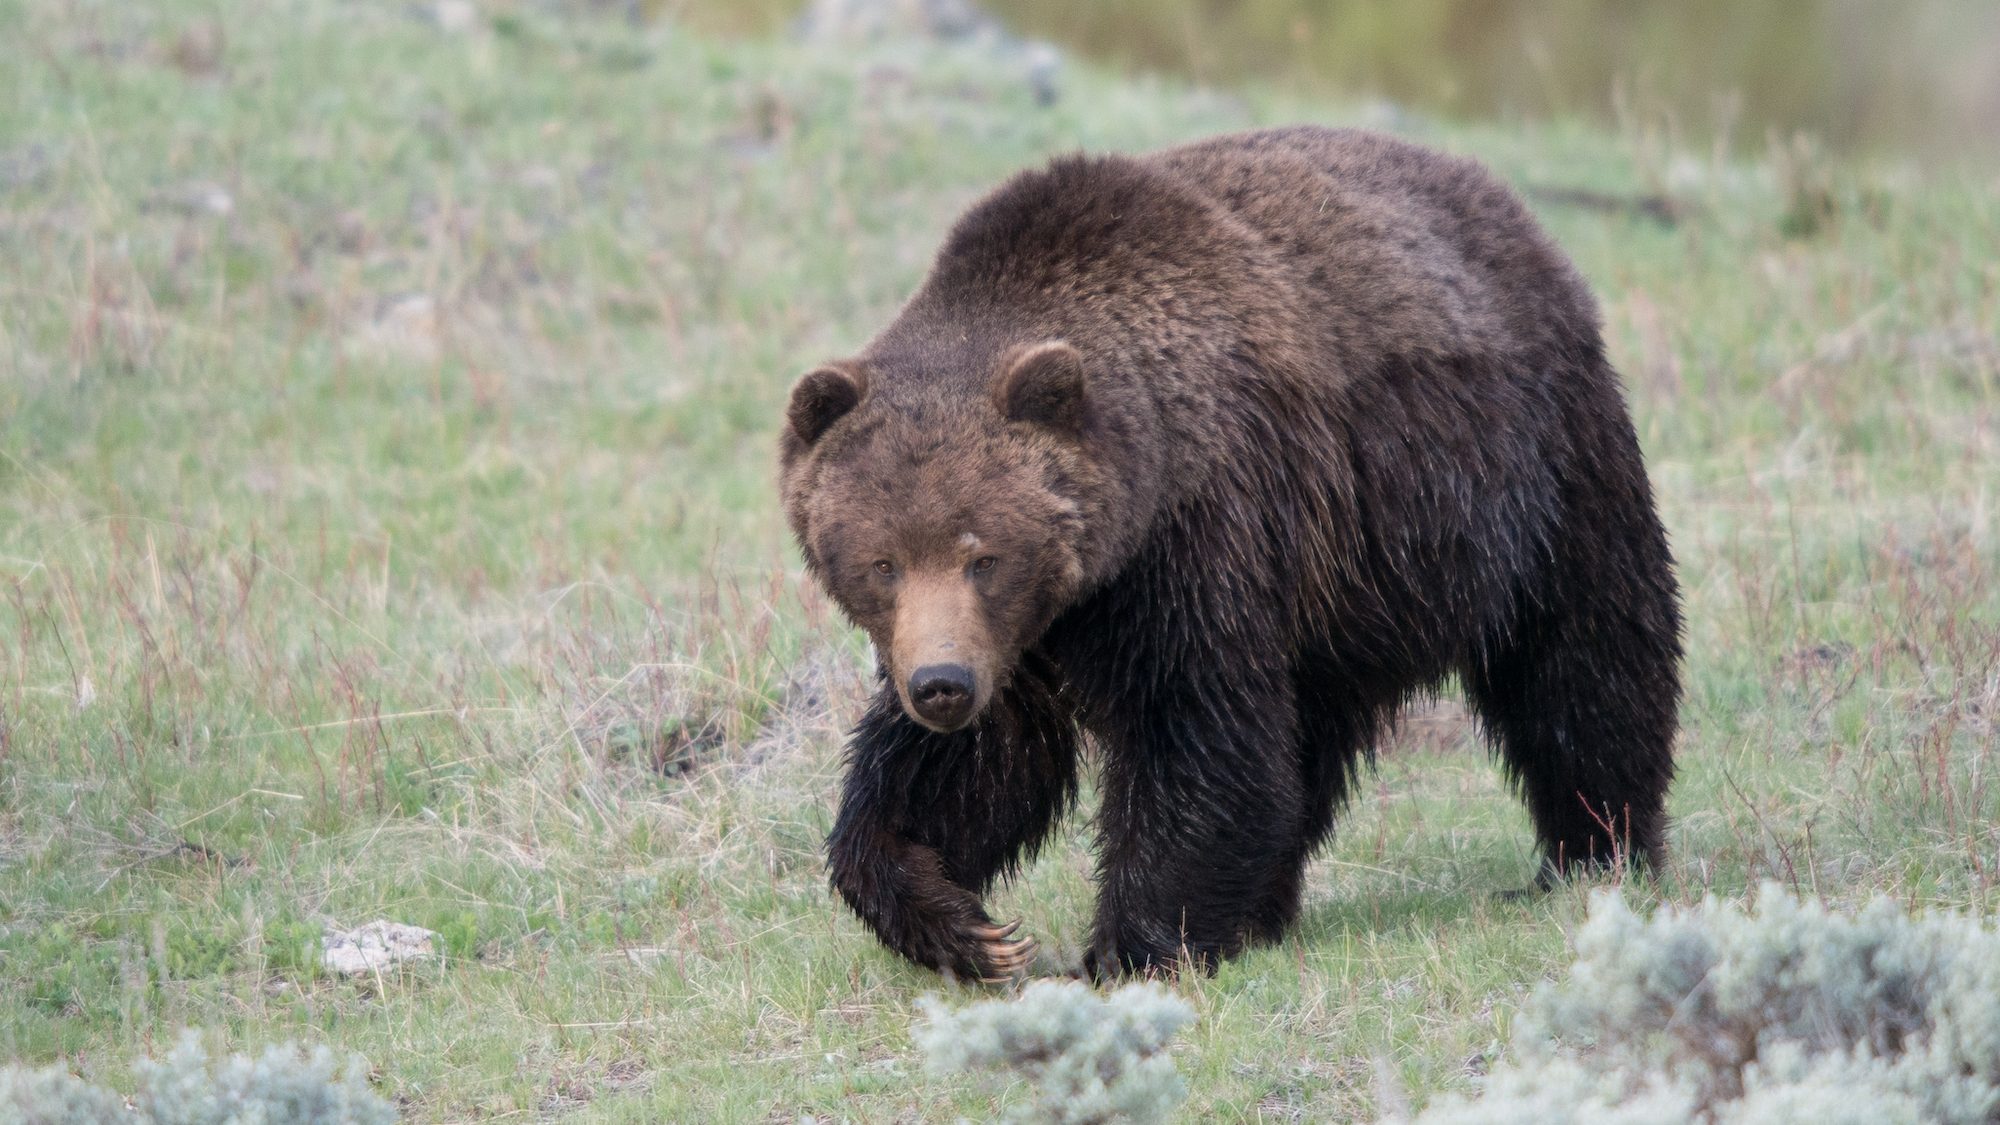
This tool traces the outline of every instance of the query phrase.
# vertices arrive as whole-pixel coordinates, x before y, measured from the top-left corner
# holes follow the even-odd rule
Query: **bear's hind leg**
[[[1538,883],[1585,865],[1609,865],[1622,859],[1657,869],[1664,857],[1665,803],[1674,772],[1673,755],[1679,695],[1679,613],[1665,540],[1647,502],[1617,534],[1585,538],[1595,521],[1573,522],[1570,543],[1557,551],[1553,594],[1463,671],[1469,695],[1529,807],[1545,859]]]
[[[1053,671],[1024,668],[985,718],[968,731],[938,735],[906,716],[894,689],[884,685],[855,731],[840,809],[827,843],[830,878],[835,890],[888,947],[919,964],[967,979],[998,980],[1024,971],[1035,950],[1031,940],[1013,938],[1013,927],[994,923],[980,896],[997,879],[1031,857],[1072,801],[1076,787],[1077,731]]]

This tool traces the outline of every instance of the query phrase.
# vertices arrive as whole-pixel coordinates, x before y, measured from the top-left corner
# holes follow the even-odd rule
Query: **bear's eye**
[[[873,568],[875,572],[885,577],[894,575],[894,565],[890,560],[884,559],[879,559],[873,563]]]
[[[984,574],[990,572],[997,564],[997,558],[992,556],[985,556],[976,560],[971,567],[972,574]]]

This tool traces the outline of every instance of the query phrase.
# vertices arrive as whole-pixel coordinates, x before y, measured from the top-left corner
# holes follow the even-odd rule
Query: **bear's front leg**
[[[940,735],[907,717],[894,690],[884,683],[854,733],[839,813],[827,843],[830,878],[836,891],[889,948],[922,965],[966,979],[1003,980],[1023,973],[1036,950],[1032,940],[1013,936],[1017,923],[1000,926],[987,914],[981,896],[993,881],[1033,854],[1073,798],[1076,781],[1076,731],[1053,672],[1025,667],[980,720],[964,731]]]
[[[1306,839],[1302,778],[1296,753],[1298,722],[1291,684],[1279,675],[1210,664],[1188,683],[1126,702],[1100,732],[1104,761],[1100,856],[1100,894],[1095,933],[1084,968],[1092,978],[1188,968],[1209,972],[1252,940],[1276,937],[1262,921],[1265,906],[1294,876]]]

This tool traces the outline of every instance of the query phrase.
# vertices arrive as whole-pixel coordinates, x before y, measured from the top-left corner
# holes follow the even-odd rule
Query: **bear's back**
[[[1231,214],[1270,248],[1291,286],[1341,352],[1363,360],[1384,355],[1492,354],[1566,344],[1595,332],[1597,313],[1587,288],[1512,191],[1476,163],[1365,130],[1297,126],[1222,136],[1149,154],[1140,161]]]
[[[1221,136],[1138,156],[1070,156],[1016,176],[967,211],[946,239],[923,286],[865,353],[883,374],[874,391],[885,398],[918,400],[978,394],[994,353],[1032,336],[1067,337],[1083,346],[1115,380],[1163,368],[1227,372],[1229,355],[1256,351],[1264,375],[1326,402],[1333,388],[1381,370],[1446,362],[1487,369],[1496,361],[1538,366],[1537,357],[1597,348],[1597,311],[1585,285],[1512,192],[1476,163],[1364,130],[1298,126]],[[1212,392],[1183,385],[1205,410]]]

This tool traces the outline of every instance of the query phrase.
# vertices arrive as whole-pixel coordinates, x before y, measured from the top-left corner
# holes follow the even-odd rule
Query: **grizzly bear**
[[[916,963],[968,978],[1003,979],[1025,971],[1035,947],[986,914],[981,893],[1034,853],[1073,800],[1085,735],[1101,769],[1096,917],[1083,968],[1093,976],[1213,965],[1252,942],[1276,939],[1299,912],[1304,868],[1399,707],[1456,675],[1534,820],[1546,880],[1585,864],[1660,863],[1679,693],[1680,623],[1676,578],[1634,432],[1586,284],[1513,194],[1475,163],[1362,131],[1299,127],[1224,136],[1141,156],[1068,157],[1012,178],[960,218],[914,297],[857,356],[812,370],[793,388],[781,442],[783,506],[811,574],[875,643],[882,685],[854,733],[841,802],[827,845],[832,886],[887,945]]]

